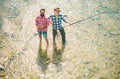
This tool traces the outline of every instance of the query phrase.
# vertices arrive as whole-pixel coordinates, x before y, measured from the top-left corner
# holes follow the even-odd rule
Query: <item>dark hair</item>
[[[54,11],[61,8],[58,7],[54,9]]]
[[[46,10],[42,8],[41,10],[40,8],[40,11],[43,10],[45,11]]]

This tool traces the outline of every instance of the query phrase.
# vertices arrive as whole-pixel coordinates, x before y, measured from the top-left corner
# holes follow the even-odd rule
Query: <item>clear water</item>
[[[120,14],[120,0],[63,0],[58,1],[56,0],[19,0],[0,0],[0,79],[119,79],[120,77],[120,41]],[[39,44],[39,38],[36,31],[35,24],[35,19],[39,14],[39,8],[46,8],[46,16],[51,15],[55,7],[60,7],[63,14],[67,15],[67,21],[74,22],[90,17],[92,17],[71,26],[67,26],[67,24],[63,23],[66,32],[67,44],[65,48],[61,48],[61,39],[60,35],[56,38],[57,42],[57,47],[52,46],[52,28],[53,27],[49,26],[48,35],[50,45],[48,49],[45,48],[46,44],[44,40],[43,41],[42,48]]]

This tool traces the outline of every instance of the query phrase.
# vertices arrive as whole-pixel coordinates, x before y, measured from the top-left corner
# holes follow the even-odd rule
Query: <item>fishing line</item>
[[[104,11],[106,12],[102,12],[98,14],[93,15],[88,17],[74,22],[70,25],[67,25],[63,27],[67,27],[81,22],[89,19],[94,17],[105,13],[109,11]]]

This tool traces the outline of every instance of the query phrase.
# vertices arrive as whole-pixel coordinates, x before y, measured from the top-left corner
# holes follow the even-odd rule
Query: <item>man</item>
[[[45,17],[45,9],[40,9],[40,15],[36,17],[36,21],[35,19],[37,30],[39,35],[40,41],[41,46],[42,44],[42,34],[45,39],[47,44],[47,48],[49,46],[49,42],[47,36],[47,31],[49,23],[49,19]]]
[[[59,30],[61,34],[62,38],[62,44],[65,45],[66,41],[65,32],[63,27],[62,26],[62,21],[66,22],[64,23],[68,23],[71,24],[65,20],[63,15],[61,14],[60,13],[60,8],[55,8],[54,11],[54,15],[52,15],[49,17],[51,20],[51,22],[53,26],[53,44],[55,44],[55,38],[57,34],[57,30]]]

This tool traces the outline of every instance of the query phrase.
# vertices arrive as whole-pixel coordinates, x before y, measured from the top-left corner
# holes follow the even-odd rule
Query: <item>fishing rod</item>
[[[98,14],[93,15],[83,19],[76,21],[69,25],[63,26],[65,27],[76,24],[89,19],[94,17],[105,13],[109,11],[105,11],[103,12],[102,12]]]
[[[105,11],[103,12],[102,12],[98,14],[93,15],[83,19],[76,21],[69,25],[63,26],[66,27],[67,27],[81,22],[89,19],[94,17],[105,13],[109,11]],[[60,34],[58,30],[57,32],[57,38],[59,41],[59,39]],[[67,17],[67,15],[64,15],[64,17]]]
[[[3,68],[0,68],[0,72],[3,71],[5,72],[6,69],[10,67],[9,66],[13,61],[14,60],[18,57],[16,56],[22,55],[24,53],[22,52],[18,52],[18,53],[14,55],[9,58],[8,57],[8,61],[6,65],[2,64],[0,65],[3,65]],[[71,24],[72,25],[76,24],[89,19],[96,16],[103,14],[109,11],[105,11],[103,12],[102,12],[98,14],[96,14],[92,16],[90,16],[86,18],[76,21]],[[35,33],[34,36],[30,37],[30,39],[39,34]],[[58,38],[59,38],[59,34],[57,33]],[[66,25],[68,26],[63,26],[66,27],[71,25]],[[67,16],[66,14],[65,17]],[[29,39],[28,38],[28,40],[29,40]]]
[[[93,15],[83,19],[76,21],[71,24],[65,26],[63,27],[67,27],[81,22],[89,19],[94,17],[108,12],[109,11],[105,11],[103,12],[102,12],[98,14]],[[33,35],[38,35],[38,33],[36,33]],[[64,15],[64,17],[67,17],[67,15]]]

